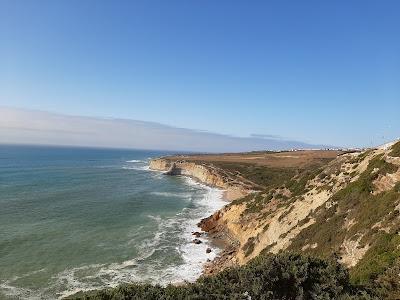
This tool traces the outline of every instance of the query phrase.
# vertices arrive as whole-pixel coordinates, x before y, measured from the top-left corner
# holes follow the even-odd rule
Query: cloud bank
[[[296,141],[287,140],[273,135],[253,135],[249,137],[238,137],[197,130],[178,128],[157,123],[133,120],[75,116],[66,115],[32,110],[19,109],[7,107],[0,107],[0,143],[7,144],[27,144],[98,147],[153,149],[179,151],[212,152],[228,152],[262,150],[280,150],[294,148],[323,148],[323,145],[312,145]]]

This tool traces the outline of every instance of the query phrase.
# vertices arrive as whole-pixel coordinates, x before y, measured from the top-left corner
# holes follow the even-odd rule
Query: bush
[[[349,276],[347,270],[337,262],[289,253],[276,255],[261,255],[245,266],[228,269],[214,276],[202,277],[194,283],[189,283],[179,286],[169,285],[165,288],[158,285],[140,284],[123,285],[117,288],[77,294],[70,299],[155,299],[251,299],[302,299],[371,299],[366,292],[357,292],[349,283]],[[363,293],[366,297],[360,298]]]
[[[398,142],[392,146],[392,151],[388,154],[391,156],[396,157],[400,157],[400,141]]]

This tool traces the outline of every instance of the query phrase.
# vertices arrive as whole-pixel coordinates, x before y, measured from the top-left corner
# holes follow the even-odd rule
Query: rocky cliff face
[[[161,171],[164,171],[166,175],[183,175],[191,177],[207,185],[223,189],[226,191],[225,195],[228,200],[234,200],[242,197],[252,192],[246,186],[236,181],[225,173],[224,171],[211,165],[205,165],[205,164],[176,160],[171,160],[167,158],[158,158],[150,161],[150,169]]]

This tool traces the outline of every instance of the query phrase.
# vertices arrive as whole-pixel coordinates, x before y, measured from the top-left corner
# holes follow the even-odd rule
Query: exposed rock
[[[364,247],[360,247],[360,241],[362,237],[360,237],[356,240],[345,240],[341,246],[341,259],[340,261],[344,264],[350,267],[352,267],[356,265],[358,261],[362,258],[367,251],[369,247],[369,245],[365,245]]]
[[[205,184],[215,187],[221,188],[225,190],[225,197],[231,201],[242,197],[252,192],[248,184],[237,180],[237,178],[231,178],[226,175],[224,171],[211,165],[207,165],[185,161],[185,160],[172,161],[167,158],[160,158],[158,159],[154,159],[150,161],[150,169],[164,171],[166,175],[183,175],[192,177],[200,181]]]
[[[194,239],[192,242],[195,244],[201,244],[202,242],[202,241],[198,239]]]
[[[375,179],[373,183],[374,185],[374,192],[373,192],[375,195],[385,191],[387,191],[393,188],[400,180],[400,166],[397,171],[393,173],[389,173],[385,175],[380,175]]]
[[[222,211],[218,211],[209,217],[202,219],[198,224],[198,225],[203,231],[208,232],[213,232],[213,231],[216,227],[218,224],[218,220],[219,220],[222,213],[220,212]]]
[[[195,232],[194,232],[191,234],[197,238],[201,237],[202,235],[202,233],[197,231]]]
[[[206,253],[211,253],[212,251],[212,249],[211,248],[207,248],[206,251]]]

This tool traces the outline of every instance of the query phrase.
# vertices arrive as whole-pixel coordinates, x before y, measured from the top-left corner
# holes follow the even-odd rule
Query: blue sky
[[[285,139],[317,144],[348,146],[367,146],[400,137],[400,1],[130,1],[31,1],[1,0],[0,8],[0,105],[4,106],[47,111],[69,115],[120,118],[155,122],[181,128],[195,129],[242,137],[258,134],[279,136]]]

